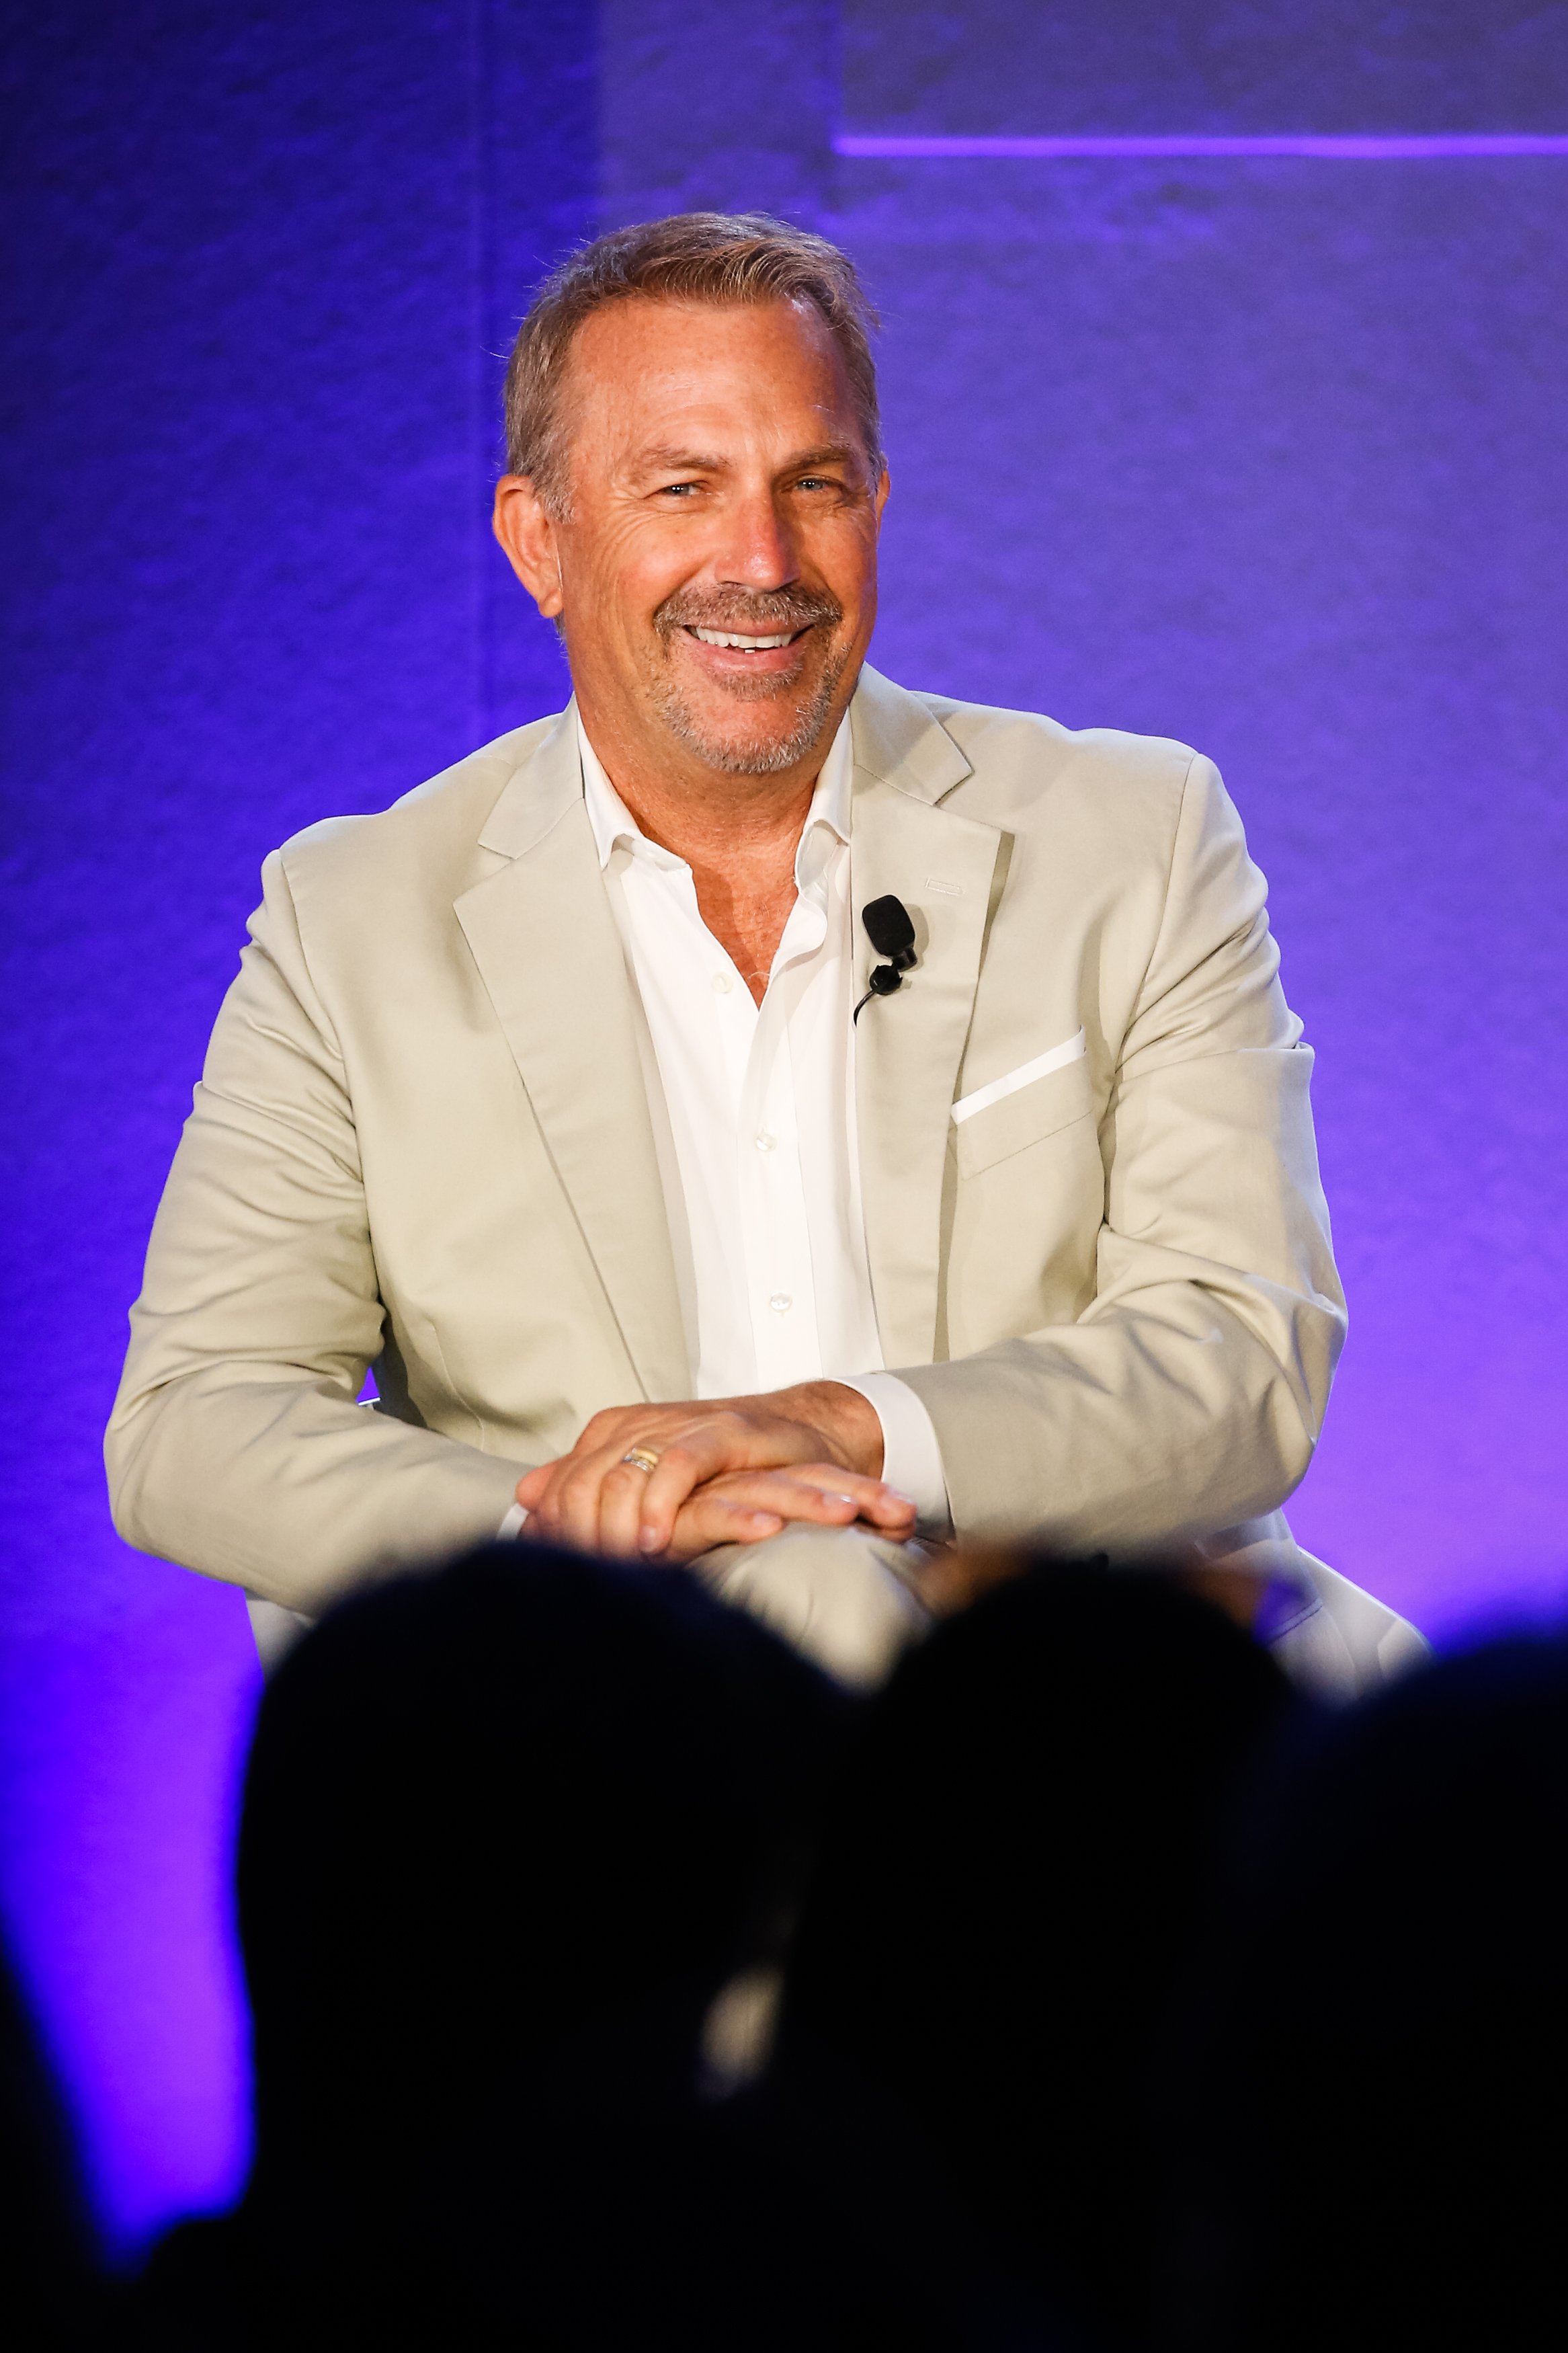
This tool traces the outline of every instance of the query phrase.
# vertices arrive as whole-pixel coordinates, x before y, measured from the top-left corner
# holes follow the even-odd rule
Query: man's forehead
[[[574,342],[566,373],[576,375],[579,393],[610,397],[621,409],[695,411],[747,395],[753,400],[805,396],[817,406],[837,410],[849,396],[847,376],[835,341],[814,306],[787,303],[725,305],[633,297],[607,305],[585,321]]]
[[[589,352],[618,343],[663,343],[689,350],[694,339],[718,343],[758,337],[784,335],[806,346],[831,351],[835,348],[828,325],[815,303],[804,298],[783,297],[759,301],[730,301],[637,291],[607,300],[587,314],[573,341],[575,350]]]
[[[861,427],[854,396],[837,343],[814,304],[723,304],[634,296],[607,305],[586,320],[571,350],[563,391],[572,464],[634,485],[664,470],[719,475],[763,462],[774,474],[808,465],[864,464]]]

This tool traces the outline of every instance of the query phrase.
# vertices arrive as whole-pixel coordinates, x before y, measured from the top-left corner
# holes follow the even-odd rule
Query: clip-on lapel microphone
[[[852,1025],[873,997],[888,997],[901,987],[904,975],[917,961],[914,927],[908,911],[898,897],[889,893],[868,904],[862,911],[862,921],[876,954],[886,959],[868,973],[868,990],[853,1010]]]

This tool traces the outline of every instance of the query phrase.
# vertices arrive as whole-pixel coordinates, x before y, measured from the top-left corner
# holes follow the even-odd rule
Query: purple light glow
[[[1341,134],[1079,134],[1037,136],[839,132],[832,141],[835,153],[851,159],[922,160],[1312,157],[1327,160],[1406,160],[1568,155],[1568,135],[1527,133]]]
[[[165,3],[151,37],[144,13],[64,0],[11,26],[6,66],[23,95],[7,158],[9,413],[0,448],[7,517],[5,912],[0,1245],[12,1341],[0,1363],[0,1916],[79,2126],[84,2171],[108,2244],[131,2255],[174,2216],[226,2202],[243,2181],[249,2132],[247,2024],[227,1895],[237,1776],[259,1680],[241,1595],[126,1551],[109,1523],[100,1445],[151,1219],[268,846],[321,814],[380,807],[472,744],[564,699],[560,656],[506,583],[487,531],[500,370],[494,360],[543,264],[591,223],[593,41],[591,0],[557,0],[522,23],[471,0]],[[510,125],[542,125],[517,150]]]
[[[163,0],[153,12],[63,0],[13,16],[7,409],[6,756],[2,1284],[16,1336],[0,1356],[0,1446],[11,1525],[0,1551],[0,1908],[73,2107],[107,2236],[131,2249],[168,2218],[232,2196],[247,2143],[245,2024],[226,1896],[237,1773],[258,1681],[239,1595],[127,1553],[109,1527],[99,1451],[151,1216],[268,849],[311,820],[383,806],[489,737],[563,702],[565,670],[488,536],[498,363],[541,270],[585,230],[692,206],[764,207],[823,229],[856,256],[886,322],[879,354],[892,479],[875,661],[909,686],[1194,741],[1221,762],[1270,883],[1287,989],[1319,1054],[1313,1094],[1352,1332],[1322,1445],[1290,1514],[1303,1542],[1440,1635],[1562,1604],[1568,1525],[1568,1103],[1557,1049],[1568,989],[1568,237],[1557,176],[1503,164],[1567,153],[1568,23],[1562,10],[1442,0],[1369,13],[1363,0],[1222,0],[1191,12],[1154,0],[783,0],[745,18],[710,0],[668,11],[617,0]],[[1423,171],[929,171],[928,161],[1293,158],[1424,162]],[[1408,134],[1267,135],[1279,122],[1412,124]],[[1524,125],[1515,132],[1446,133],[1454,120]]]

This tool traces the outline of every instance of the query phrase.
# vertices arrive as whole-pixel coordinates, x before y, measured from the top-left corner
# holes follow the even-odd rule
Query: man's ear
[[[528,475],[503,475],[497,484],[492,516],[492,531],[520,580],[534,600],[542,617],[555,620],[563,611],[563,595],[555,525]]]

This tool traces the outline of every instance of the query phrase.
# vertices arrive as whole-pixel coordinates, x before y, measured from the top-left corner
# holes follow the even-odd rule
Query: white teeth
[[[704,642],[721,647],[746,650],[765,649],[782,647],[790,643],[795,633],[789,632],[769,636],[744,636],[696,626],[692,633]]]

